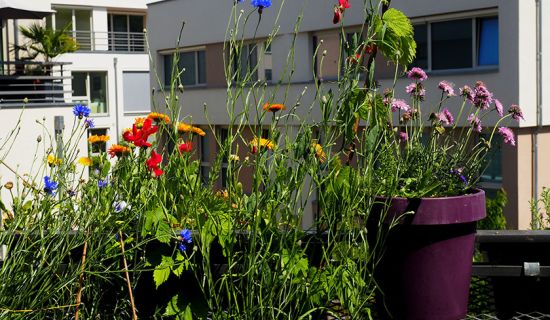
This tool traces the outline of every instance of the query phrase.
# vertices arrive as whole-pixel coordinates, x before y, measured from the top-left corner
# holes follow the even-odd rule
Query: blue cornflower
[[[261,9],[270,7],[272,3],[272,0],[251,0],[251,5],[255,7],[256,7],[261,10]]]
[[[106,180],[100,180],[102,179],[98,180],[97,184],[99,188],[103,188],[107,186],[108,185],[108,181]]]
[[[192,240],[191,231],[187,229],[182,229],[184,230],[181,230],[178,244],[178,248],[182,253],[186,251],[188,245],[192,243]]]
[[[44,179],[44,192],[52,196],[55,196],[56,191],[58,187],[58,183],[57,183],[48,176],[45,176]]]
[[[84,123],[85,127],[88,128],[94,128],[95,126],[94,120],[91,118],[87,118]]]
[[[90,108],[86,106],[81,104],[78,104],[73,107],[73,114],[79,118],[80,119],[82,119],[84,117],[88,117],[90,114],[91,110]]]

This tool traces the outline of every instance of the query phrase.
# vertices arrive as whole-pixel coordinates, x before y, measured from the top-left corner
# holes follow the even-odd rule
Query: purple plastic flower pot
[[[386,240],[378,243],[383,251],[382,259],[376,269],[375,276],[381,289],[377,298],[379,318],[386,319],[398,319],[449,320],[462,319],[466,317],[476,229],[476,222],[485,217],[485,193],[481,190],[476,190],[470,194],[452,197],[415,199],[395,198],[388,200],[384,198],[378,198],[379,203],[375,205],[369,223],[371,236],[369,240],[372,246],[376,238]],[[392,222],[396,223],[385,236],[382,231]],[[389,204],[388,211],[384,212],[385,203]]]

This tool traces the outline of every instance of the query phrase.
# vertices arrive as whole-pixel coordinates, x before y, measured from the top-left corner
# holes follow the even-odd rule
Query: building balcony
[[[136,53],[142,53],[146,52],[145,32],[122,32],[108,31],[104,32],[100,31],[69,31],[68,34],[75,38],[80,48],[79,51],[81,52],[85,51],[94,52],[102,51],[107,52]]]
[[[72,90],[70,81],[71,77],[70,72],[64,67],[70,63],[62,62],[6,61],[0,61],[0,109],[7,108],[19,108],[24,106],[31,107],[48,107],[69,105],[72,104],[71,99]]]

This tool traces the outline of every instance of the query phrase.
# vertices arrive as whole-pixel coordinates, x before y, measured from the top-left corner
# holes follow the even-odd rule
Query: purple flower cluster
[[[514,104],[513,106],[512,104],[508,111],[512,116],[513,119],[519,122],[521,118],[522,119],[524,120],[523,112],[519,106]]]
[[[427,91],[423,88],[422,84],[413,82],[406,87],[405,91],[412,96],[415,97],[420,100],[424,100],[426,92]]]
[[[78,104],[73,107],[73,114],[80,119],[84,118],[82,117],[87,117],[90,115],[91,111],[91,109],[90,108],[86,106],[81,104]]]
[[[469,101],[473,103],[474,99],[474,93],[472,89],[468,86],[466,85],[459,89],[460,91],[460,95],[464,97]]]
[[[399,132],[399,138],[401,142],[405,142],[408,141],[408,136],[407,132]]]
[[[478,117],[473,114],[470,114],[467,119],[469,121],[473,128],[473,130],[479,133],[481,133],[482,130],[481,121]]]
[[[442,111],[436,114],[437,117],[440,122],[446,125],[450,125],[454,123],[454,118],[451,112],[446,108],[445,107]]]
[[[501,118],[503,115],[503,106],[501,102],[497,99],[494,99],[495,109]]]
[[[505,127],[501,127],[498,129],[498,133],[502,136],[503,140],[506,144],[511,144],[509,145],[515,146],[516,144],[514,135],[513,131],[509,128]]]
[[[461,179],[464,184],[468,184],[468,182],[466,178],[462,173],[463,173],[463,168],[458,168],[456,169],[452,169],[451,168],[450,173],[455,175]]]
[[[411,80],[412,80],[420,82],[424,81],[428,78],[426,73],[422,69],[417,67],[413,67],[409,72],[408,70],[407,77]]]
[[[400,110],[406,112],[410,110],[410,107],[404,100],[400,99],[393,99],[391,102],[391,111],[393,112],[397,112],[395,111]]]
[[[455,96],[455,93],[453,88],[453,84],[444,80],[440,82],[439,81],[438,88],[440,89],[450,97],[451,96]]]
[[[476,84],[474,91],[474,96],[473,101],[472,101],[475,106],[483,110],[485,110],[489,108],[491,103],[493,102],[493,94],[489,91],[488,90],[483,82],[479,81]]]

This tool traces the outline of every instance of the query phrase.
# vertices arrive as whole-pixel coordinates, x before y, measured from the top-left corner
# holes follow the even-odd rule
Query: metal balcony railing
[[[71,103],[70,99],[72,90],[70,81],[63,81],[71,78],[70,73],[64,70],[64,66],[71,63],[63,62],[45,62],[23,61],[0,61],[0,108],[19,107],[24,105],[29,106],[57,106]]]
[[[110,31],[106,32],[94,31],[69,31],[68,34],[75,38],[80,48],[79,51],[102,51],[125,52],[129,52],[142,53],[146,51],[145,33],[141,32],[118,32]]]

